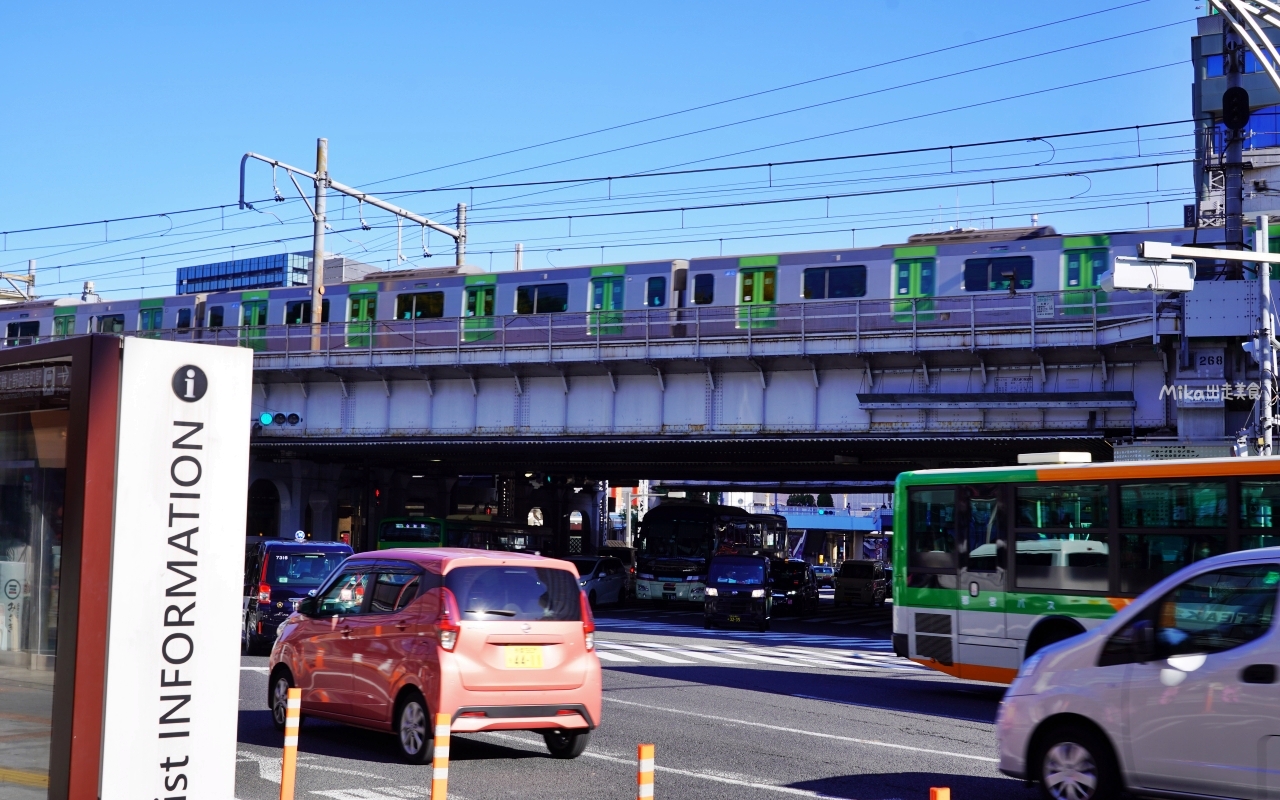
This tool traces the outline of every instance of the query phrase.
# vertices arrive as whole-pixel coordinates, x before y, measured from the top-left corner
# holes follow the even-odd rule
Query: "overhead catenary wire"
[[[902,63],[994,41],[1146,4],[1152,0],[1135,0],[1114,6],[976,39],[822,76],[673,111],[589,131],[460,161],[444,165],[357,185],[371,186],[522,152],[661,120],[758,97],[879,68]]]

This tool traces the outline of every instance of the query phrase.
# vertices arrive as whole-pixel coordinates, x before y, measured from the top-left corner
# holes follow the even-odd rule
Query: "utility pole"
[[[1273,319],[1271,314],[1270,263],[1266,261],[1257,261],[1256,266],[1258,275],[1260,307],[1259,313],[1260,379],[1261,383],[1257,415],[1259,431],[1257,446],[1259,455],[1268,456],[1272,454],[1274,420],[1272,414],[1272,390],[1275,367],[1274,361],[1275,357]],[[1255,236],[1255,252],[1260,253],[1269,253],[1269,217],[1261,214],[1257,219],[1257,232]]]
[[[465,255],[465,204],[458,204],[458,229],[453,228],[433,221],[336,181],[328,174],[327,139],[321,137],[317,142],[317,164],[315,174],[253,152],[245,153],[241,160],[239,207],[253,209],[252,204],[245,200],[245,166],[250,158],[269,164],[275,169],[284,169],[313,216],[314,224],[313,242],[312,289],[312,350],[319,350],[323,297],[325,209],[326,191],[334,191],[351,197],[418,225],[438,231],[457,241],[457,266],[462,266]],[[315,181],[314,206],[302,190],[294,175]],[[424,255],[429,255],[426,251],[424,238]]]
[[[328,172],[327,168],[328,154],[327,138],[318,138],[316,154],[315,190],[313,214],[314,225],[313,232],[313,258],[311,280],[311,350],[318,353],[321,349],[321,329],[322,319],[325,251],[324,242],[326,219],[326,196],[328,185]]]
[[[1224,168],[1225,172],[1225,244],[1228,249],[1244,250],[1243,221],[1243,161],[1242,146],[1244,137],[1242,128],[1235,128],[1227,123],[1228,141],[1226,147]],[[1245,44],[1233,26],[1227,25],[1224,29],[1224,68],[1226,73],[1228,88],[1224,96],[1224,118],[1227,104],[1225,98],[1232,93],[1241,91],[1241,76],[1244,70]]]
[[[466,203],[457,203],[457,213],[456,224],[458,235],[454,237],[456,244],[456,265],[460,267],[464,265],[465,261],[466,243]]]

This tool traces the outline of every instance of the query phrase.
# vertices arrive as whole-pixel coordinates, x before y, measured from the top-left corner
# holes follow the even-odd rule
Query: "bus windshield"
[[[676,520],[658,520],[644,525],[638,538],[637,546],[641,556],[651,558],[684,558],[707,559],[711,552],[714,538],[711,532],[711,523],[707,521]]]
[[[419,546],[438,546],[442,544],[441,530],[442,526],[438,521],[421,519],[417,520],[384,521],[381,525],[379,531],[379,542],[384,544],[401,543],[407,543]]]

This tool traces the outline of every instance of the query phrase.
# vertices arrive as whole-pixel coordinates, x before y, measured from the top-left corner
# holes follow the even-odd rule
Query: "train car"
[[[1037,318],[1111,313],[1108,297],[1098,290],[1100,278],[1117,256],[1133,256],[1142,240],[1211,244],[1222,239],[1222,229],[1177,229],[1062,235],[1046,225],[1024,228],[949,231],[912,235],[902,245],[487,273],[469,266],[373,272],[353,281],[326,285],[320,317],[322,348],[425,348],[494,341],[515,345],[592,341],[602,338],[734,335],[744,330],[795,332],[848,331],[851,315],[859,331],[907,325],[956,324],[964,315],[1007,318],[1012,324]],[[128,300],[105,300],[94,296],[0,305],[6,347],[53,337],[92,333],[157,336],[245,346],[263,352],[310,350],[313,323],[310,287],[281,288]],[[1002,296],[1036,293],[1034,312],[1025,301],[1002,302]]]

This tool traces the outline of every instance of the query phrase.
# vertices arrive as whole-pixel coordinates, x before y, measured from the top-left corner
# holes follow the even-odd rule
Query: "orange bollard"
[[[951,800],[951,795],[949,787],[931,787],[930,792],[930,800]]]
[[[449,750],[451,719],[449,714],[437,714],[435,718],[432,786],[430,800],[445,800],[447,794]]]
[[[650,800],[654,795],[653,779],[655,746],[651,744],[639,744],[638,749],[638,792],[637,796],[638,800]]]
[[[280,800],[294,800],[298,737],[299,733],[301,689],[289,688],[287,696],[287,700],[280,793]]]

